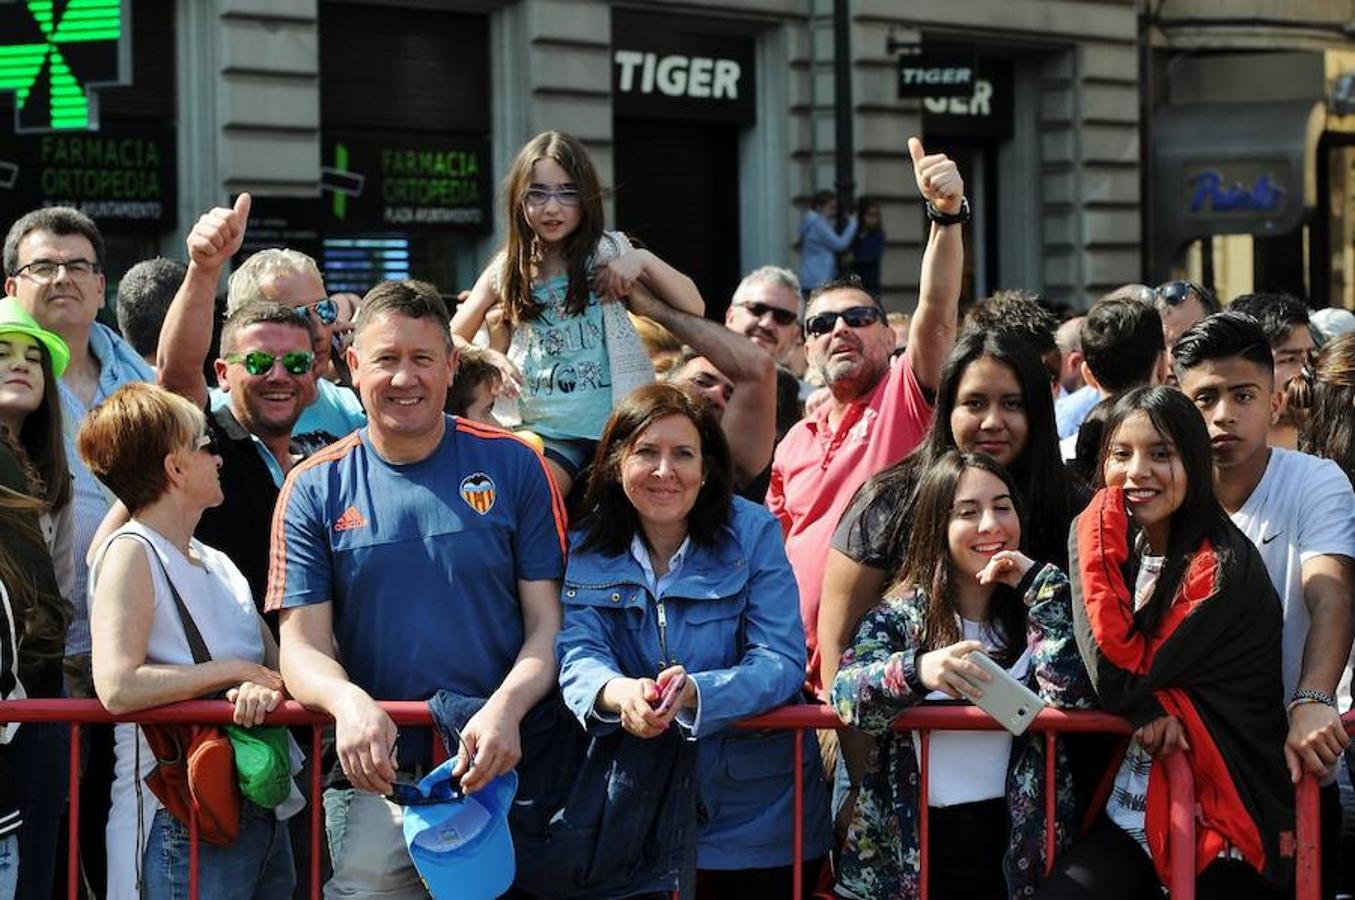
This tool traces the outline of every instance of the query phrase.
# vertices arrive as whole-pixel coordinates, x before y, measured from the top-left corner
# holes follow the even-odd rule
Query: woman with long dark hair
[[[919,744],[914,736],[891,731],[896,716],[925,700],[974,700],[991,678],[973,660],[973,653],[984,653],[1055,706],[1090,706],[1091,691],[1073,640],[1068,579],[1055,565],[1035,563],[1021,551],[1023,517],[1016,482],[990,455],[942,452],[921,477],[916,493],[914,527],[898,582],[862,622],[831,687],[832,704],[843,721],[871,734],[875,744],[846,833],[838,870],[838,895],[855,898],[909,898],[917,896],[919,871]],[[941,731],[931,735],[928,780],[930,897],[1004,900],[1030,892],[1043,871],[1045,745],[1039,736]],[[1062,748],[1057,757],[1057,833],[1065,844],[1075,817],[1075,800]]]
[[[63,339],[42,327],[11,297],[0,298],[0,429],[10,436],[8,446],[24,470],[28,487],[24,492],[41,500],[40,526],[55,568],[60,599],[70,603],[75,581],[73,552],[74,530],[73,485],[65,451],[62,414],[57,381],[65,369],[70,354]],[[50,609],[46,603],[34,610],[35,621],[54,626],[58,621],[63,632],[70,615],[64,603]]]
[[[0,455],[6,458],[5,468],[19,470],[0,477],[0,483],[37,502],[26,510],[15,509],[0,540],[22,557],[31,590],[17,592],[23,633],[19,659],[21,681],[29,698],[51,698],[63,696],[63,662],[75,588],[73,485],[66,457],[58,382],[70,355],[64,339],[40,326],[13,297],[0,297]],[[15,769],[23,774],[14,794],[23,809],[18,848],[25,863],[19,872],[21,896],[51,894],[61,816],[68,790],[69,730],[64,723],[30,723],[19,730],[7,751]]]
[[[1079,479],[1070,476],[1061,461],[1048,376],[1035,352],[1019,338],[1003,333],[978,331],[961,336],[942,370],[931,426],[919,446],[902,461],[871,478],[859,491],[835,532],[825,574],[818,624],[819,643],[824,684],[830,683],[839,658],[861,617],[878,602],[886,585],[896,577],[903,563],[915,519],[915,492],[921,476],[946,451],[984,452],[1008,470],[1030,512],[1020,548],[1034,560],[1065,565],[1067,526],[1086,499]]]
[[[1265,897],[1288,878],[1287,860],[1281,858],[1282,835],[1293,828],[1293,795],[1283,752],[1287,729],[1282,697],[1280,605],[1256,548],[1231,522],[1213,493],[1211,447],[1205,423],[1189,398],[1173,388],[1152,387],[1131,390],[1116,401],[1106,419],[1096,496],[1076,521],[1069,543],[1074,554],[1073,609],[1078,645],[1102,707],[1127,718],[1137,729],[1118,766],[1103,816],[1063,859],[1038,896],[1042,898],[1157,898],[1171,868],[1167,841],[1169,797],[1162,757],[1183,750],[1193,773],[1197,799],[1195,860],[1199,898]]]

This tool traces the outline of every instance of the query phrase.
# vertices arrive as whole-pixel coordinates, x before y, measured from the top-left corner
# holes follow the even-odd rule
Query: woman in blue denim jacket
[[[563,588],[564,624],[556,645],[565,702],[589,732],[598,735],[622,729],[639,741],[657,737],[672,727],[697,745],[697,895],[701,897],[789,895],[792,877],[794,735],[786,731],[741,731],[728,727],[739,720],[798,700],[807,659],[795,582],[775,519],[762,508],[732,495],[732,463],[720,426],[704,402],[672,385],[656,384],[634,391],[612,415],[602,437],[585,500],[589,513],[573,540]],[[805,878],[810,883],[829,844],[826,794],[813,733],[803,736]],[[690,897],[692,884],[680,885]]]

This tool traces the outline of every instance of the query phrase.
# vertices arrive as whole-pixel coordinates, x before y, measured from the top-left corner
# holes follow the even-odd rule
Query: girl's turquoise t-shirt
[[[524,358],[520,362],[524,380],[520,403],[522,425],[545,438],[598,440],[612,407],[611,376],[603,313],[599,298],[591,292],[585,310],[579,315],[566,315],[565,310],[568,277],[562,274],[532,287],[532,298],[541,311],[539,316],[517,326],[527,329]]]

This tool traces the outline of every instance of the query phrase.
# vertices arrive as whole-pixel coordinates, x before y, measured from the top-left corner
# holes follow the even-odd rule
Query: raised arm
[[[721,420],[723,431],[728,439],[739,482],[744,483],[758,476],[770,462],[775,441],[776,421],[776,367],[773,358],[754,342],[720,324],[661,303],[642,286],[631,291],[629,306],[632,312],[655,321],[708,360],[721,373],[733,382],[734,390],[727,403]]]
[[[1091,708],[1095,706],[1095,695],[1077,646],[1073,626],[1070,583],[1065,573],[1052,564],[1046,564],[1037,571],[1032,569],[1022,581],[1029,584],[1023,595],[1023,600],[1028,609],[1027,639],[1032,655],[1037,693],[1059,708]]]
[[[698,317],[703,316],[705,311],[704,301],[691,278],[677,270],[649,250],[628,248],[605,264],[597,266],[594,275],[594,289],[601,295],[617,300],[627,297],[637,283],[648,289],[653,296],[669,306]]]
[[[466,299],[459,303],[451,321],[451,327],[454,337],[459,343],[472,341],[481,326],[490,308],[499,301],[499,295],[494,286],[495,275],[501,258],[497,255],[479,276]]]
[[[907,353],[918,382],[927,392],[934,392],[939,384],[941,369],[955,342],[958,326],[958,309],[963,273],[963,238],[961,225],[943,225],[932,223],[922,263],[918,306],[911,320]],[[959,212],[964,196],[964,183],[955,163],[943,154],[926,155],[918,138],[909,138],[909,146],[919,190],[923,198],[940,212],[950,214]]]
[[[251,203],[250,194],[241,193],[232,209],[217,207],[202,215],[190,233],[187,242],[189,261],[187,273],[166,314],[157,348],[157,380],[161,386],[190,400],[201,409],[206,406],[208,394],[203,365],[210,350],[215,310],[215,295],[222,270],[240,247],[245,234]]]

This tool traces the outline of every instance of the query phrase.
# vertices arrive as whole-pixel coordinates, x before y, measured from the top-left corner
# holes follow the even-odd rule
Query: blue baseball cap
[[[458,780],[451,775],[458,758],[454,757],[431,771],[415,786],[422,799],[404,808],[403,831],[409,854],[433,900],[493,900],[509,890],[516,875],[514,850],[507,818],[519,783],[515,771],[504,773],[470,796],[460,793]]]

